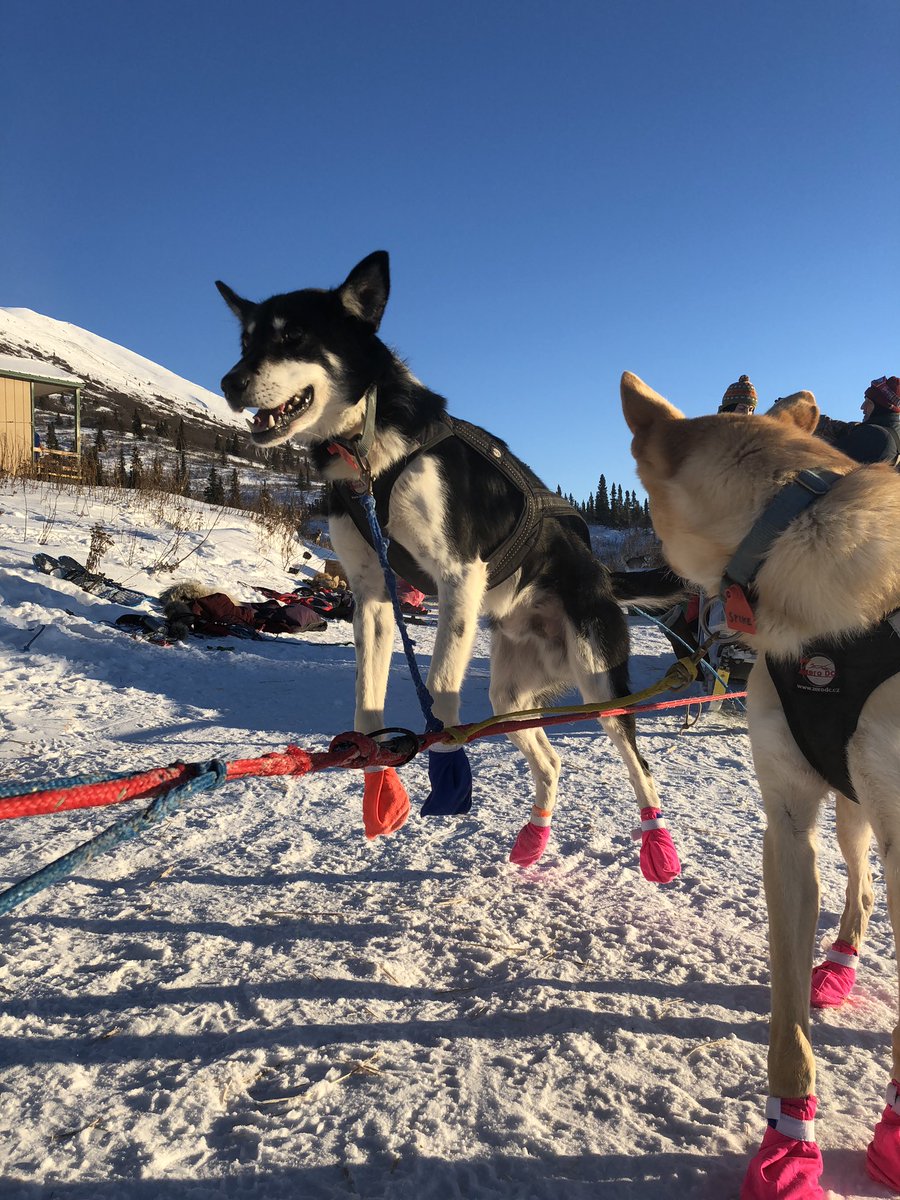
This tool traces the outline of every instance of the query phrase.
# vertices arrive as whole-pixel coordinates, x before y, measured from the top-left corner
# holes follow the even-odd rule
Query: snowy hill
[[[641,717],[641,747],[652,764],[685,872],[664,889],[643,880],[630,832],[639,816],[621,763],[595,724],[558,726],[547,731],[563,762],[559,806],[546,858],[522,872],[506,856],[532,802],[525,763],[504,738],[479,741],[471,749],[477,800],[466,817],[425,820],[417,812],[429,784],[421,758],[402,768],[414,815],[391,839],[363,838],[360,775],[347,771],[231,783],[0,918],[0,1176],[3,1200],[448,1200],[718,1200],[737,1196],[746,1162],[762,1138],[768,1002],[766,927],[761,875],[763,817],[742,714],[711,714],[683,733],[677,712]],[[35,551],[84,557],[96,521],[114,537],[101,567],[122,583],[158,595],[160,561],[181,557],[181,572],[250,600],[254,583],[279,588],[295,580],[251,517],[184,501],[176,555],[173,528],[133,492],[61,492],[10,481],[0,486],[0,775],[4,786],[69,775],[246,756],[294,743],[319,751],[353,722],[354,661],[349,625],[336,621],[323,633],[260,642],[197,638],[165,648],[135,641],[106,625],[124,610],[32,568]],[[876,871],[876,902],[855,991],[844,1009],[813,1013],[825,1185],[847,1200],[887,1196],[863,1174],[864,1149],[881,1106],[896,1007],[895,956],[880,871]],[[0,822],[0,888],[6,887],[135,810],[129,805]],[[821,942],[833,940],[845,881],[836,850],[832,806],[824,806]],[[668,645],[653,625],[633,618],[633,684],[646,687],[672,662]],[[397,639],[390,673],[388,721],[419,730],[422,720]],[[488,715],[488,632],[481,630],[465,689],[464,720]],[[424,668],[433,643],[433,623],[413,628]]]
[[[188,381],[153,362],[106,339],[72,324],[56,320],[24,308],[0,308],[0,353],[41,360],[63,368],[85,381],[84,398],[101,406],[122,398],[142,403],[158,417],[180,417],[202,424],[247,430],[245,417],[231,411],[223,397]]]

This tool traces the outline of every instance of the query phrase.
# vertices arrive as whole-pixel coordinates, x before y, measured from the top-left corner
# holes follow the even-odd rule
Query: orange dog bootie
[[[371,840],[381,835],[390,834],[400,829],[406,821],[410,810],[410,801],[401,780],[393,768],[367,767],[364,773],[363,819],[366,838]]]

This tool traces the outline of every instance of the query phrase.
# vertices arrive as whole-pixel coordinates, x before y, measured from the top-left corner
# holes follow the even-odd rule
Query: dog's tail
[[[628,572],[610,571],[612,587],[616,600],[620,603],[658,611],[663,611],[684,600],[695,590],[685,581],[665,566],[645,570]]]

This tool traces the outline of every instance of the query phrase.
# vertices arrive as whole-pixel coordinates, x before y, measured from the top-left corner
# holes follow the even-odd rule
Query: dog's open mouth
[[[310,385],[276,408],[266,409],[260,408],[250,422],[250,428],[254,441],[265,442],[279,438],[284,438],[295,421],[309,409],[314,399],[314,387]]]

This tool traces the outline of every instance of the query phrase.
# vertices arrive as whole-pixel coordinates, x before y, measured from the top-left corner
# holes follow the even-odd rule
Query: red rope
[[[194,774],[194,766],[177,763],[124,778],[32,792],[0,799],[0,820],[110,805],[137,799],[152,799],[188,781]],[[299,776],[332,768],[362,768],[369,765],[398,766],[409,760],[410,754],[397,752],[357,731],[338,735],[326,752],[308,752],[294,745],[256,758],[236,760],[227,764],[227,780],[246,777]],[[497,722],[476,732],[472,740],[537,726],[554,725],[593,718],[590,712]],[[605,711],[596,715],[610,717],[656,711],[702,702],[705,698],[694,697]],[[420,736],[416,753],[445,739],[445,730]],[[461,734],[480,723],[455,727]],[[747,692],[727,693],[727,698],[743,698]]]

